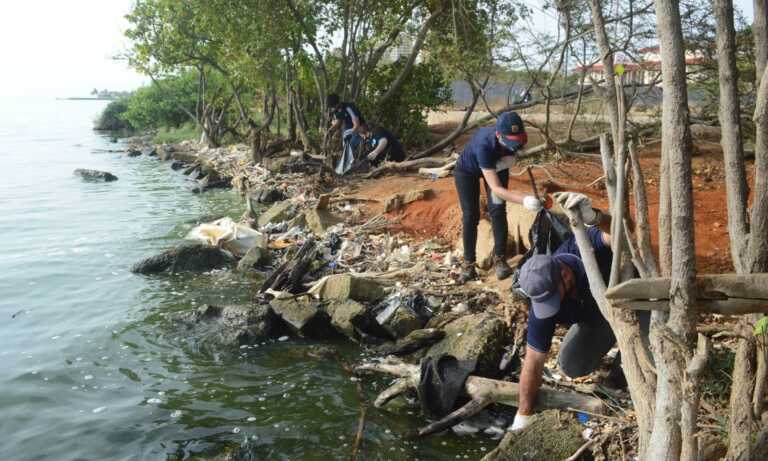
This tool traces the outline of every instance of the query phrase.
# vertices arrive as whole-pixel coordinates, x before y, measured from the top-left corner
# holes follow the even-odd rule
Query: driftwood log
[[[418,431],[418,436],[426,436],[446,429],[480,412],[487,406],[494,403],[517,407],[519,403],[519,384],[476,376],[469,376],[466,381],[463,394],[470,398],[470,402],[438,421],[434,422]],[[358,371],[379,372],[399,376],[398,380],[378,396],[374,403],[375,407],[381,407],[410,388],[416,388],[420,378],[420,366],[405,363],[396,359],[390,358],[383,362],[367,363],[358,367]],[[535,405],[537,411],[548,409],[580,410],[601,415],[606,410],[603,402],[598,398],[571,392],[558,391],[543,386],[539,391]]]
[[[302,279],[311,262],[315,260],[317,252],[316,245],[314,238],[310,236],[294,255],[278,267],[263,283],[260,289],[261,294],[271,289],[272,290],[279,291],[285,287],[287,287],[289,291],[293,292],[299,289],[301,284]]]
[[[385,174],[412,171],[417,171],[421,168],[428,168],[443,167],[451,163],[454,159],[454,157],[428,157],[415,160],[411,160],[400,162],[384,162],[382,165],[368,173],[364,178],[375,178]]]
[[[730,315],[738,315],[752,313],[768,313],[768,274],[709,274],[696,276],[694,292],[696,296],[695,303],[700,312]],[[656,310],[669,311],[670,278],[658,278],[634,279],[626,281],[607,290],[604,296],[616,307],[635,310]]]

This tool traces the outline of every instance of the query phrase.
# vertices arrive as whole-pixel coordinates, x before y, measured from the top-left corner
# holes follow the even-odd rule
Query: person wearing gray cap
[[[544,365],[557,325],[571,325],[562,342],[558,358],[559,368],[570,377],[583,376],[592,372],[600,365],[603,356],[615,345],[615,337],[591,293],[586,273],[575,239],[571,236],[550,255],[535,255],[526,261],[520,270],[519,281],[520,289],[530,300],[527,335],[527,347],[520,379],[520,404],[510,431],[526,427],[533,412],[533,406],[541,381]],[[610,246],[610,235],[593,226],[586,229],[603,277],[607,281],[610,273],[612,254]],[[565,208],[578,207],[594,215],[589,198],[582,194],[570,192],[556,194],[556,200]]]

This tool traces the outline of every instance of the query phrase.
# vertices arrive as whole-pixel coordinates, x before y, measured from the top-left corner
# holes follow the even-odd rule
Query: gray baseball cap
[[[521,268],[519,279],[520,288],[531,300],[534,314],[537,318],[546,319],[556,315],[560,309],[560,299],[559,284],[561,279],[559,262],[550,255],[534,255]]]

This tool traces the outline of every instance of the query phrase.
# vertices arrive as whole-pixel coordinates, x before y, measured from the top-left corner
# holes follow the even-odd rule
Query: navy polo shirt
[[[405,153],[402,145],[398,139],[393,134],[387,130],[382,128],[376,128],[372,133],[367,145],[371,151],[375,149],[378,146],[382,139],[387,139],[387,144],[383,153],[378,156],[376,160],[377,162],[385,160],[394,161],[403,161],[405,158]]]
[[[574,272],[576,298],[566,298],[561,304],[561,308],[555,316],[545,319],[540,319],[535,316],[532,308],[529,309],[527,338],[527,345],[539,352],[546,353],[550,350],[555,328],[557,324],[570,325],[582,322],[602,322],[602,315],[596,302],[591,293],[587,276],[574,236],[572,236],[560,245],[553,255],[558,261],[567,265]],[[595,226],[587,229],[588,236],[595,250],[595,254],[603,277],[607,283],[610,273],[612,254],[610,247],[603,242],[603,232]]]
[[[456,168],[467,174],[480,177],[482,174],[481,169],[485,169],[496,170],[496,164],[502,157],[515,155],[497,144],[495,127],[485,127],[479,129],[466,145],[457,162]]]
[[[348,103],[344,102],[346,103],[341,103],[341,109],[337,111],[334,111],[333,116],[336,119],[343,121],[343,129],[346,130],[353,128],[352,116],[358,117],[360,124],[364,124],[365,120],[362,115],[358,108],[352,103]]]

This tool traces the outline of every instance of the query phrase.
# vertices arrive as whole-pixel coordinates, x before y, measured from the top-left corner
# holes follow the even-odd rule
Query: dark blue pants
[[[474,263],[476,259],[477,228],[480,218],[480,185],[478,176],[467,173],[457,168],[454,172],[455,182],[462,211],[462,234],[464,250],[464,260],[468,263]],[[488,213],[491,220],[494,239],[494,255],[501,257],[505,257],[508,235],[508,228],[505,201],[498,199],[498,203],[493,203],[497,201],[492,196],[490,188],[483,180],[488,199]],[[502,184],[506,189],[509,179],[509,170],[504,170],[497,173]]]

